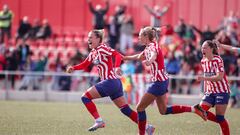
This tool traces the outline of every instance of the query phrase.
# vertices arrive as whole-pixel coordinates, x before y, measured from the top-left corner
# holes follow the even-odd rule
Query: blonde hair
[[[95,29],[90,32],[94,33],[97,38],[100,38],[100,43],[102,43],[104,36],[104,29]]]
[[[144,34],[142,35],[147,36],[150,41],[155,41],[153,40],[159,36],[157,36],[158,34],[161,30],[162,29],[158,27],[154,27],[148,26],[146,27],[145,27],[141,29],[142,33],[140,34]]]

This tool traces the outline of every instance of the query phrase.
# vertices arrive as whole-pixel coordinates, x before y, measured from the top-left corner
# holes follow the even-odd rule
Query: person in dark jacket
[[[106,14],[109,8],[109,1],[107,0],[105,0],[106,4],[106,8],[102,8],[102,6],[98,4],[97,6],[96,4],[96,8],[94,8],[91,2],[91,0],[87,0],[87,1],[89,5],[90,11],[94,14],[94,18],[93,23],[94,29],[103,29],[105,25],[104,15]]]

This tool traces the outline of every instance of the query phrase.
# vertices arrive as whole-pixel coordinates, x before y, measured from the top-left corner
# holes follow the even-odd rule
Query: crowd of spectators
[[[169,74],[189,76],[201,73],[200,61],[202,57],[201,52],[201,46],[204,41],[215,39],[222,43],[234,46],[239,46],[240,41],[239,34],[240,19],[234,12],[230,12],[229,16],[225,17],[219,25],[218,29],[213,30],[209,25],[206,25],[203,30],[185,21],[181,17],[175,27],[169,24],[164,27],[159,35],[159,43],[164,53],[166,69]],[[77,64],[85,58],[85,53],[78,49],[75,49],[74,55],[70,55],[67,60],[62,58],[62,52],[58,53],[51,61],[49,55],[39,53],[37,58],[33,57],[36,51],[32,46],[33,42],[43,41],[52,42],[58,41],[53,37],[51,27],[46,18],[41,22],[37,18],[34,22],[34,24],[30,24],[26,15],[20,22],[15,38],[16,48],[4,48],[3,44],[0,45],[0,70],[21,71],[51,71],[62,72],[67,64]],[[134,34],[139,30],[134,29],[134,21],[131,15],[126,13],[127,6],[121,5],[117,5],[114,12],[109,15],[108,19],[105,18],[109,8],[109,1],[107,0],[106,1],[105,9],[100,5],[93,6],[90,0],[88,0],[89,8],[93,15],[93,29],[106,29],[106,37],[105,41],[113,48],[124,54],[135,54],[145,48],[139,47],[137,40],[138,34]],[[240,76],[240,56],[226,51],[222,51],[220,56],[224,59],[226,73],[230,76]],[[167,13],[171,5],[167,5],[161,10],[157,5],[153,10],[149,7],[145,5],[145,9],[151,14],[153,18],[151,22],[152,26],[161,26],[161,17]],[[126,74],[139,73],[147,73],[147,67],[143,67],[141,63],[133,61],[122,64],[122,68]],[[76,83],[73,79],[62,76],[58,76],[53,79],[53,89],[60,89],[62,90],[71,89],[70,83]],[[23,76],[20,89],[27,89],[28,84],[32,84],[33,89],[39,89],[38,81],[42,79],[42,77]],[[191,93],[191,86],[194,82],[194,80],[172,80],[171,86],[172,92],[181,93],[181,84],[185,83],[188,87],[188,93]],[[14,87],[14,81],[17,77],[13,75],[10,77],[12,84],[13,89]],[[91,72],[96,72],[92,66],[86,71]],[[86,42],[82,42],[81,44],[86,44]],[[131,68],[131,72],[127,70]],[[72,42],[78,42],[77,40]]]

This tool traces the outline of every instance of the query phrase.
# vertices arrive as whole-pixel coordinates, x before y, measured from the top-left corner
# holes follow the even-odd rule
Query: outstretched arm
[[[145,59],[143,52],[141,52],[141,53],[129,56],[123,56],[123,60],[141,60]]]
[[[81,63],[77,65],[73,66],[68,66],[66,70],[67,73],[71,73],[75,70],[82,70],[88,67],[91,63],[88,59],[89,58],[86,59]]]
[[[240,54],[240,48],[234,47],[230,45],[227,45],[219,43],[219,45],[218,46],[223,49],[229,51],[233,52],[238,53]]]

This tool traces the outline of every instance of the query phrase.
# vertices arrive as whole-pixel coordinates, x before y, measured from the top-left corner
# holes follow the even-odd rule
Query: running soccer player
[[[204,112],[199,105],[191,107],[192,106],[187,106],[175,105],[167,107],[166,98],[166,94],[168,91],[168,76],[166,72],[165,71],[164,62],[164,58],[161,50],[156,41],[156,38],[158,30],[156,28],[152,27],[146,27],[142,29],[141,30],[139,34],[139,39],[141,44],[146,46],[145,50],[139,54],[134,55],[130,56],[124,56],[123,59],[126,60],[142,60],[142,63],[146,65],[151,67],[151,71],[152,81],[153,82],[148,89],[137,106],[138,118],[139,122],[138,120],[139,135],[145,135],[146,121],[146,114],[145,110],[155,99],[157,104],[159,112],[164,115],[169,114],[173,114],[185,112],[194,112],[200,116],[204,119],[206,119],[204,113]]]
[[[95,105],[92,101],[94,99],[109,96],[116,106],[120,109],[123,114],[130,118],[133,122],[138,123],[137,114],[136,112],[132,110],[126,102],[124,97],[123,96],[123,92],[121,80],[116,77],[116,74],[120,74],[121,72],[120,68],[119,67],[121,63],[122,57],[122,55],[113,49],[102,43],[103,39],[103,30],[93,30],[89,32],[88,37],[88,44],[90,49],[92,49],[90,53],[86,59],[81,63],[77,65],[67,67],[66,71],[69,73],[73,72],[75,70],[82,70],[88,67],[91,63],[95,64],[98,68],[99,75],[101,79],[101,82],[97,83],[96,85],[89,88],[83,95],[81,99],[84,104],[89,112],[94,118],[95,120],[95,124],[87,130],[92,131],[94,131],[98,129],[98,128],[102,128],[106,126],[103,120],[100,116]],[[155,128],[151,125],[148,125],[146,129],[147,133],[150,135],[153,133],[153,128]],[[114,66],[112,62],[112,57],[115,57],[115,63],[114,63],[116,68],[114,73]]]

